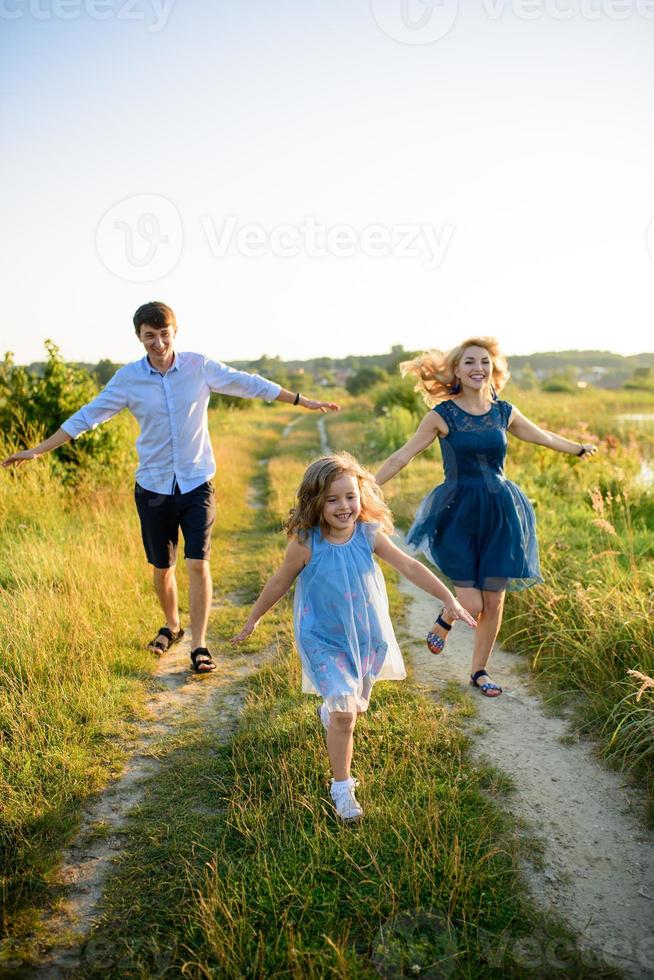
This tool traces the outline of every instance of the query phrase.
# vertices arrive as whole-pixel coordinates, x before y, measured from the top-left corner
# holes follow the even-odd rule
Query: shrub
[[[414,417],[413,425],[415,429],[416,420],[422,417],[426,413],[427,408],[423,400],[418,393],[413,390],[413,381],[401,378],[394,378],[385,385],[378,387],[373,394],[375,411],[379,414],[389,411],[395,407],[403,408]]]
[[[26,447],[57,430],[66,419],[98,393],[97,384],[87,370],[65,362],[53,342],[48,339],[45,343],[48,356],[42,376],[31,374],[24,368],[14,364],[12,354],[7,353],[0,367],[0,425],[6,442]],[[56,450],[56,458],[65,479],[77,481],[81,470],[91,467],[114,467],[119,459],[128,456],[128,443],[123,426],[100,427]]]
[[[349,394],[357,395],[378,384],[383,381],[387,380],[388,376],[384,370],[378,367],[365,367],[360,369],[351,377],[346,380],[345,387]]]

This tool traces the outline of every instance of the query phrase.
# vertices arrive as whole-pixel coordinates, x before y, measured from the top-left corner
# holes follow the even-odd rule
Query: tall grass
[[[428,973],[441,954],[444,937],[436,924],[448,922],[455,953],[444,969],[459,977],[524,976],[509,950],[514,939],[538,928],[518,882],[517,855],[520,845],[497,801],[508,785],[496,772],[470,762],[458,720],[469,711],[467,698],[437,705],[407,685],[379,684],[369,716],[358,724],[354,760],[367,817],[361,828],[344,828],[336,823],[328,796],[329,770],[322,730],[316,721],[313,702],[300,693],[300,666],[293,650],[291,604],[281,600],[238,651],[245,657],[273,644],[276,658],[250,682],[242,724],[229,743],[218,747],[209,734],[192,728],[160,743],[156,752],[164,767],[148,787],[139,810],[133,815],[126,850],[105,895],[103,917],[84,951],[79,977],[182,975],[192,977],[362,977],[411,975],[415,966]],[[211,616],[212,644],[243,623],[258,587],[279,563],[285,540],[280,527],[307,461],[320,453],[314,416],[301,419],[279,444],[279,427],[239,415],[221,424],[218,487],[229,488],[221,502],[228,510],[216,527],[218,614]],[[266,507],[254,510],[244,507],[245,479],[253,480]],[[580,977],[596,973],[570,949]],[[562,934],[545,920],[547,941]],[[230,647],[220,646],[221,659],[230,657]],[[495,951],[497,935],[502,935],[502,953]],[[401,599],[390,589],[397,610]]]
[[[73,493],[62,486],[46,459],[15,474],[2,473],[2,514],[0,526],[0,635],[3,639],[0,666],[0,879],[3,929],[18,929],[17,913],[44,894],[57,851],[75,827],[81,801],[105,783],[120,757],[114,736],[126,733],[128,720],[142,699],[143,679],[153,667],[142,649],[144,638],[158,623],[143,556],[130,491],[112,488],[110,493]]]

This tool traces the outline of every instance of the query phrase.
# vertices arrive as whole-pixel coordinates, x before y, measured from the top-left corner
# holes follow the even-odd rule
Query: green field
[[[435,943],[433,923],[443,915],[456,935],[456,977],[524,975],[506,959],[499,967],[492,954],[492,936],[529,935],[538,929],[566,941],[559,926],[534,913],[522,890],[518,870],[520,844],[502,804],[507,780],[470,760],[460,724],[470,705],[465,697],[437,705],[407,685],[381,685],[371,714],[356,731],[356,761],[367,812],[362,834],[337,827],[327,804],[328,766],[309,700],[299,694],[299,672],[292,646],[290,603],[285,599],[248,642],[251,650],[274,643],[277,658],[250,683],[247,706],[236,736],[221,749],[193,725],[159,746],[164,769],[131,819],[124,853],[108,886],[103,921],[83,957],[82,976],[217,976],[372,977],[416,945]],[[3,929],[0,962],[39,957],[38,908],[49,902],[58,853],[74,834],[82,804],[119,770],[148,692],[154,665],[142,648],[160,619],[141,548],[129,477],[122,466],[108,478],[63,487],[51,458],[14,473],[0,472],[0,628],[3,635],[0,694],[0,838]],[[511,440],[508,473],[536,503],[545,585],[509,598],[502,643],[528,658],[548,697],[573,697],[581,728],[600,735],[606,756],[652,789],[652,692],[635,699],[639,685],[626,671],[653,674],[652,604],[654,593],[654,497],[644,464],[654,459],[654,429],[619,416],[654,413],[653,395],[586,390],[573,396],[507,390],[506,397],[547,428],[600,444],[600,454],[588,464]],[[283,443],[280,432],[297,411],[257,406],[243,412],[214,410],[210,420],[219,464],[213,564],[217,594],[226,598],[211,622],[211,645],[220,656],[231,656],[225,641],[245,617],[232,595],[250,602],[279,559],[284,543],[279,527],[306,461],[320,453],[315,416],[304,415]],[[331,446],[352,450],[373,467],[416,425],[404,408],[376,417],[372,395],[351,402],[327,423]],[[406,527],[422,495],[442,477],[433,453],[427,453],[388,485],[388,498],[400,527]],[[425,936],[407,939],[402,915],[426,922]],[[246,490],[254,481],[266,505],[259,511],[246,506]],[[613,975],[579,962],[570,976]],[[402,618],[402,600],[388,575],[394,616]],[[384,946],[383,923],[390,923],[391,947]]]

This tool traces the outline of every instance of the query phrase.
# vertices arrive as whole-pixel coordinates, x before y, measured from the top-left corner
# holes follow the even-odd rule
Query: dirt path
[[[625,777],[600,765],[591,742],[562,743],[571,733],[566,720],[545,713],[541,699],[532,692],[520,658],[497,648],[492,657],[492,677],[506,692],[497,699],[486,698],[469,688],[479,711],[470,728],[474,751],[511,776],[517,789],[509,798],[509,808],[541,837],[545,849],[542,866],[525,862],[524,873],[530,890],[540,906],[556,910],[581,937],[581,947],[594,950],[608,962],[636,978],[654,978],[654,834],[645,828],[642,794],[629,785]],[[472,632],[460,623],[452,631],[445,656],[433,657],[422,640],[432,623],[437,606],[431,598],[403,579],[401,589],[412,600],[408,620],[412,635],[402,645],[412,665],[415,679],[437,697],[447,682],[467,684],[472,646]],[[544,976],[547,972],[547,950],[542,950]],[[531,949],[531,960],[542,952]]]

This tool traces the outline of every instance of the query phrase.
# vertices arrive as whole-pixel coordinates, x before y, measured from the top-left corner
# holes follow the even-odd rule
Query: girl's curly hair
[[[305,541],[311,528],[319,525],[323,528],[322,514],[326,497],[333,481],[344,475],[350,475],[356,478],[360,495],[361,511],[358,519],[366,523],[376,522],[380,524],[382,530],[388,533],[393,532],[393,522],[391,513],[383,498],[383,494],[372,473],[365,468],[349,452],[339,452],[316,460],[310,464],[304,475],[296,495],[296,502],[283,526],[289,538],[297,536],[299,541]]]
[[[457,379],[454,372],[467,348],[474,346],[485,348],[490,356],[493,366],[488,388],[492,385],[498,395],[510,378],[507,359],[501,352],[497,339],[493,337],[472,337],[447,352],[431,350],[420,355],[412,360],[400,363],[401,375],[413,374],[419,379],[413,390],[420,393],[427,404],[432,406],[449,398],[456,392]]]

